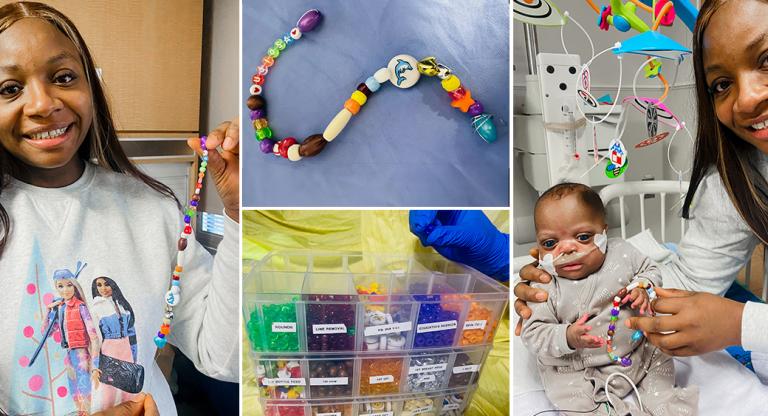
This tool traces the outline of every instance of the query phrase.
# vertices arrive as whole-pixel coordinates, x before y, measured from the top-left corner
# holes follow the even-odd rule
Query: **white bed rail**
[[[684,197],[690,184],[686,181],[681,182],[669,180],[655,180],[653,181],[634,181],[612,184],[607,186],[600,191],[600,195],[606,207],[613,200],[618,198],[619,203],[621,230],[621,235],[623,239],[627,238],[625,206],[625,197],[638,197],[641,226],[641,231],[646,230],[646,218],[645,211],[646,195],[659,195],[660,205],[661,235],[661,242],[666,242],[667,204],[667,195],[670,194],[676,196],[671,200],[670,208],[675,207],[680,199]],[[685,219],[680,217],[681,228],[680,237],[684,234],[685,226]],[[679,205],[676,209],[680,209]]]

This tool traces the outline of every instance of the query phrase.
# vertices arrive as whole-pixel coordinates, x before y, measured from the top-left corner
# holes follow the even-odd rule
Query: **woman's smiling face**
[[[764,153],[768,154],[768,28],[765,24],[768,19],[768,4],[759,0],[728,1],[713,15],[703,37],[703,61],[707,85],[710,90],[718,120],[743,140],[751,144]]]
[[[74,44],[51,24],[39,18],[25,18],[16,22],[0,34],[0,145],[26,168],[25,181],[35,184],[34,178],[44,176],[60,178],[63,184],[74,182],[81,173],[82,166],[76,155],[85,138],[93,118],[93,110],[91,94],[79,53]]]

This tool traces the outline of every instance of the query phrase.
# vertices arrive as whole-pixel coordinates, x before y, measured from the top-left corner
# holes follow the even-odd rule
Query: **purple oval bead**
[[[468,111],[468,115],[474,117],[479,115],[483,113],[484,109],[482,104],[478,101],[476,101],[471,105],[469,106]]]
[[[250,113],[250,117],[251,121],[266,117],[266,111],[263,107],[259,109],[253,110]]]
[[[268,154],[272,153],[275,142],[276,141],[274,141],[270,139],[265,139],[260,142],[260,149],[263,153]]]
[[[194,200],[192,200],[189,202],[190,206],[196,207],[197,205],[198,207],[198,201]]]
[[[304,13],[297,22],[297,26],[302,33],[307,33],[313,30],[318,26],[322,19],[322,15],[320,11],[316,9],[312,9]]]
[[[611,330],[615,331],[615,325],[611,324],[612,325],[609,325],[608,329]]]
[[[189,215],[185,215],[184,218],[184,222],[188,224],[189,223],[191,222],[191,217]]]
[[[632,363],[631,359],[628,357],[623,357],[621,360],[621,365],[627,367],[631,365]]]
[[[618,316],[619,314],[619,310],[617,309],[612,309],[611,311],[611,315],[614,316]]]

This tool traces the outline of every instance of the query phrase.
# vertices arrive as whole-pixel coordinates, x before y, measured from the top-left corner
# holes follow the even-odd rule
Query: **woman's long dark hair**
[[[96,67],[86,43],[73,23],[64,15],[50,6],[35,2],[17,2],[0,7],[0,34],[21,19],[32,17],[41,19],[49,23],[66,36],[74,45],[79,53],[87,81],[91,89],[94,116],[86,137],[78,152],[78,157],[87,162],[94,159],[98,165],[115,172],[123,173],[137,178],[154,190],[174,200],[180,208],[179,202],[169,187],[138,170],[130,161],[120,145],[107,99],[97,74]],[[7,152],[0,148],[0,194],[8,185],[12,177],[18,176],[20,164]],[[11,220],[5,208],[0,203],[0,255],[4,249],[11,232]]]
[[[93,280],[92,285],[92,296],[94,300],[96,297],[101,296],[98,291],[97,282],[99,279],[103,279],[108,284],[112,290],[112,297],[113,301],[122,306],[124,310],[130,312],[130,319],[128,324],[128,328],[133,327],[135,322],[135,315],[133,310],[126,298],[125,298],[116,282],[110,278],[105,276],[100,276]]]
[[[698,113],[697,141],[689,189],[683,205],[683,218],[690,218],[690,208],[695,192],[711,167],[716,167],[729,197],[740,215],[755,234],[764,244],[768,244],[768,184],[759,171],[752,156],[755,152],[755,147],[740,138],[728,128],[720,123],[717,117],[713,98],[707,85],[703,60],[703,49],[704,33],[713,15],[729,0],[710,0],[703,3],[693,32],[693,57]]]

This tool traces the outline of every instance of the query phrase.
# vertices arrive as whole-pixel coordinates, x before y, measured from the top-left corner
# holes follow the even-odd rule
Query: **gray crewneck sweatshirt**
[[[164,315],[164,299],[177,258],[177,243],[183,224],[181,214],[174,202],[136,179],[87,163],[83,175],[73,184],[60,188],[40,188],[15,180],[0,194],[0,201],[11,217],[11,231],[8,243],[0,258],[0,293],[4,294],[0,332],[5,335],[0,342],[0,409],[12,414],[65,415],[75,411],[74,390],[71,383],[68,370],[77,365],[64,359],[70,354],[61,344],[61,333],[51,333],[33,366],[29,362],[43,335],[46,305],[59,296],[52,280],[55,270],[67,269],[75,273],[77,262],[87,263],[77,279],[87,306],[94,305],[94,281],[101,276],[110,277],[133,311],[138,362],[126,364],[122,373],[116,371],[112,376],[131,381],[143,368],[144,378],[141,388],[155,397],[162,415],[175,415],[176,411],[168,385],[154,360],[156,348],[154,341]],[[214,259],[193,237],[188,240],[181,283],[181,303],[176,307],[169,342],[181,349],[202,372],[216,378],[233,381],[238,379],[238,280],[239,225],[227,218],[224,237]],[[95,412],[116,404],[106,402],[103,386],[91,388],[91,411]],[[122,340],[111,340],[101,349],[101,354],[111,355],[123,347]],[[120,328],[119,316],[101,324]],[[91,313],[93,319],[98,321],[100,315]],[[78,370],[89,371],[93,369],[84,367]]]

